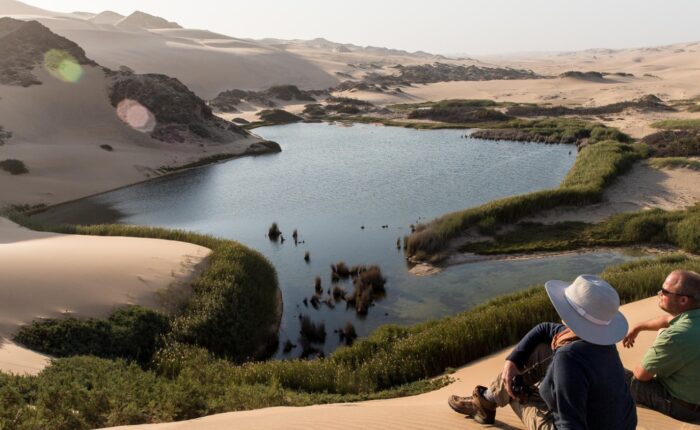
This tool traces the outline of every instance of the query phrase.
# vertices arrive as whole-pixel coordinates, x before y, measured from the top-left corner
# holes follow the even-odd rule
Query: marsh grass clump
[[[338,330],[339,337],[341,342],[344,342],[346,346],[351,346],[358,336],[356,330],[354,326],[351,322],[347,322],[342,328]]]
[[[650,165],[656,168],[668,168],[672,169],[679,168],[686,168],[696,170],[700,170],[700,161],[685,157],[668,157],[666,158],[654,158],[649,160]]]
[[[323,292],[320,275],[315,278],[315,284],[314,282],[315,288],[315,292],[318,294],[322,294]]]
[[[281,235],[282,234],[276,222],[273,222],[268,231],[268,238],[272,241],[277,241]]]
[[[627,214],[617,214],[597,224],[591,224],[580,222],[565,222],[547,225],[535,223],[522,223],[515,225],[513,230],[503,234],[494,236],[493,241],[472,243],[461,246],[461,251],[483,254],[526,253],[546,251],[560,251],[599,246],[660,245],[672,245],[696,254],[700,249],[700,204],[686,210],[669,212],[657,209]]]
[[[332,289],[332,295],[335,301],[338,302],[345,299],[346,294],[347,294],[346,290],[341,287],[337,285],[334,285]]]
[[[17,175],[29,173],[29,171],[23,161],[15,159],[8,159],[0,161],[0,169],[4,170],[12,175]]]
[[[101,146],[100,144],[100,148],[106,151],[111,152],[113,151],[113,147],[111,145],[107,144],[102,144]]]
[[[310,254],[307,250],[304,255],[304,261],[308,263],[310,260]]]
[[[655,122],[651,124],[651,127],[659,129],[674,130],[700,130],[700,119],[669,119]]]
[[[348,304],[354,306],[358,314],[362,315],[366,315],[370,306],[377,300],[384,298],[386,294],[385,287],[386,280],[382,275],[379,266],[371,266],[359,272],[354,282],[354,292],[350,295],[346,296],[346,300]]]
[[[303,315],[299,317],[300,321],[300,333],[304,338],[310,342],[315,343],[324,343],[326,339],[326,332],[324,323],[320,323],[316,324],[307,315]]]
[[[336,265],[331,265],[331,269],[332,273],[333,274],[337,275],[337,277],[342,279],[346,279],[351,276],[349,275],[351,274],[350,270],[345,262],[341,261],[340,261],[335,264]]]

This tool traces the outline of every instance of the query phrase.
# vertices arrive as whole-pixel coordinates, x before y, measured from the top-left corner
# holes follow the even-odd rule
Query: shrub
[[[29,173],[29,171],[25,165],[21,160],[13,159],[7,159],[0,162],[0,169],[4,170],[12,175],[16,175]]]
[[[137,306],[129,306],[116,311],[106,320],[69,318],[40,320],[21,328],[15,337],[15,341],[37,351],[57,357],[63,357],[77,355],[93,355],[106,358],[124,358],[145,364],[149,362],[158,344],[158,338],[169,330],[169,323],[166,316],[156,311]]]
[[[696,130],[700,129],[700,119],[669,119],[655,122],[651,124],[651,127],[660,129],[675,130]]]
[[[276,222],[273,222],[268,230],[268,235],[269,239],[276,242],[281,234],[281,232]]]
[[[198,136],[206,139],[211,137],[211,134],[207,127],[200,123],[193,122],[188,124],[188,127],[189,131]]]

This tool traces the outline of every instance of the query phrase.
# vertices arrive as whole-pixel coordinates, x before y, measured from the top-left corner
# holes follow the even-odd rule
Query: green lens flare
[[[83,68],[70,53],[61,50],[53,49],[45,53],[44,58],[44,67],[54,77],[64,82],[75,83],[79,81],[83,74]]]

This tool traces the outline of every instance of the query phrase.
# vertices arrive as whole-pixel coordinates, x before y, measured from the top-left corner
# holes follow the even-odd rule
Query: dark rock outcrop
[[[200,142],[204,141],[221,143],[233,141],[250,133],[238,126],[215,116],[207,104],[177,79],[158,74],[135,74],[128,72],[109,72],[110,80],[109,97],[112,105],[116,107],[124,100],[134,100],[149,110],[155,118],[156,123],[155,128],[150,132],[153,138],[167,142]]]
[[[0,19],[0,79],[0,83],[7,85],[29,86],[41,84],[40,80],[32,73],[32,69],[40,64],[50,69],[59,67],[58,61],[51,61],[50,58],[57,60],[66,59],[81,65],[97,66],[95,62],[86,57],[85,51],[78,45],[70,40],[56,34],[43,25],[36,21],[22,21],[5,17]],[[56,53],[53,57],[47,57],[48,52]]]

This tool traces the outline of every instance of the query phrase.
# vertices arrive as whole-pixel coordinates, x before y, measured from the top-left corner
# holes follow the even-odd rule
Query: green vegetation
[[[163,354],[157,354],[150,370],[119,360],[114,361],[91,357],[57,359],[53,365],[36,377],[22,377],[0,374],[0,427],[5,428],[68,428],[75,429],[187,419],[219,412],[283,405],[298,405],[402,396],[437,388],[447,381],[443,378],[431,382],[426,379],[512,344],[534,325],[542,321],[553,321],[558,318],[542,286],[501,297],[458,315],[409,327],[384,326],[367,338],[338,350],[329,358],[312,361],[291,360],[244,364],[239,366],[211,356],[204,349],[172,343]],[[670,270],[681,268],[700,271],[700,259],[675,255],[653,260],[645,259],[608,269],[601,275],[617,288],[623,303],[653,296]]]
[[[494,237],[494,241],[465,244],[461,251],[488,254],[527,253],[545,251],[558,251],[600,246],[620,246],[644,244],[659,245],[673,245],[694,253],[700,252],[700,204],[690,209],[683,211],[667,212],[659,209],[629,214],[618,214],[598,224],[589,224],[581,222],[565,222],[548,225],[533,223],[521,223],[515,226],[515,230]]]
[[[585,140],[589,143],[593,143],[611,140],[627,143],[633,141],[629,136],[614,128],[607,127],[601,124],[577,119],[557,118],[553,119],[526,120],[518,119],[490,125],[491,130],[479,130],[473,133],[471,137],[488,139],[524,141],[555,143],[580,143]]]
[[[700,129],[684,129],[680,130],[663,130],[646,136],[640,141],[648,147],[650,156],[661,157],[679,157],[700,156]]]
[[[649,160],[649,164],[656,168],[687,168],[695,170],[700,170],[700,161],[692,159],[685,157],[669,157],[667,158],[653,158]]]
[[[40,320],[24,327],[15,335],[15,341],[33,350],[57,357],[80,355],[93,355],[105,358],[124,358],[144,364],[149,363],[156,349],[159,338],[169,330],[169,322],[166,316],[156,311],[138,306],[129,306],[116,311],[106,320],[69,318]]]
[[[558,189],[540,191],[528,194],[496,200],[477,207],[447,214],[426,225],[419,225],[406,241],[408,254],[420,259],[435,255],[443,249],[451,239],[475,227],[483,233],[491,233],[500,225],[510,223],[543,210],[564,205],[582,206],[600,201],[604,187],[608,185],[620,174],[630,168],[641,156],[632,146],[613,141],[607,141],[585,147],[580,152],[574,165]]]
[[[13,159],[8,159],[0,161],[0,169],[4,170],[9,173],[13,175],[25,174],[29,172],[25,164],[21,160]]]
[[[651,128],[652,127],[660,129],[675,130],[696,130],[700,129],[700,119],[671,119],[669,120],[664,120],[655,122],[651,124]]]
[[[155,238],[188,242],[212,249],[206,268],[192,284],[192,295],[182,311],[170,321],[170,331],[166,333],[166,343],[175,342],[203,347],[212,353],[236,362],[266,357],[270,349],[276,347],[277,338],[270,336],[277,324],[277,295],[278,285],[275,271],[271,264],[260,254],[235,242],[183,231],[124,225],[99,225],[95,226],[61,226],[50,230],[61,233],[106,236],[123,236]],[[37,229],[42,228],[13,215],[13,220]],[[36,330],[61,330],[61,325],[42,327],[38,322]],[[71,331],[65,331],[67,337]],[[68,355],[70,350],[62,353]]]
[[[407,103],[400,104],[388,105],[387,108],[395,111],[404,112],[412,111],[417,109],[426,108],[431,108],[435,107],[439,108],[450,107],[461,107],[465,108],[470,107],[474,108],[485,107],[492,107],[510,105],[510,103],[501,103],[486,99],[448,99],[435,102]]]

